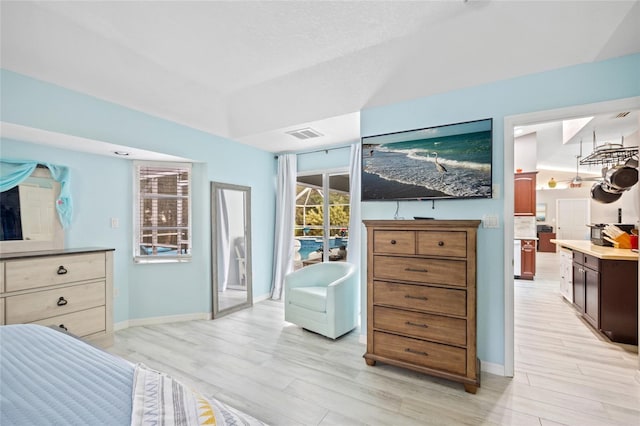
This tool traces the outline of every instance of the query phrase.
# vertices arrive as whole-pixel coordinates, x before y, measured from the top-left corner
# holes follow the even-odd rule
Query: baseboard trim
[[[484,372],[492,374],[501,376],[505,376],[505,369],[504,365],[492,363],[484,361],[481,361],[481,371]]]
[[[259,296],[253,298],[253,302],[254,304],[257,303],[270,299],[270,294],[269,293]]]
[[[119,322],[114,324],[114,331],[122,330],[131,327],[140,326],[155,325],[167,323],[187,321],[198,320],[210,320],[213,315],[209,312],[202,313],[197,313],[185,314],[166,316],[135,319]]]

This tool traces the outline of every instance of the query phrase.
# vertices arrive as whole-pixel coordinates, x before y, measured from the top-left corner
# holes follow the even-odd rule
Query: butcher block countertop
[[[629,249],[621,249],[596,245],[587,240],[565,240],[551,239],[550,242],[562,247],[577,251],[606,260],[621,260],[638,261],[639,256],[637,252],[634,252]]]

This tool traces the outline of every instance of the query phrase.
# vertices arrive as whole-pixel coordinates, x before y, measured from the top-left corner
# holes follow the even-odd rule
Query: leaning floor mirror
[[[251,229],[250,212],[251,187],[215,182],[211,182],[211,268],[213,303],[213,319],[252,305]]]

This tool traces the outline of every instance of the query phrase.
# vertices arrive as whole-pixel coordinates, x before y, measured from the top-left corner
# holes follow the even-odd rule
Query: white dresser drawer
[[[6,298],[6,324],[12,324],[26,323],[100,306],[105,304],[105,281],[72,286],[12,296]]]
[[[10,292],[47,286],[96,279],[105,278],[105,253],[90,253],[88,254],[80,254],[38,258],[14,260],[5,263],[5,291]]]
[[[47,326],[64,327],[68,332],[80,337],[103,331],[105,330],[105,307],[103,306],[86,310],[53,317],[38,321],[32,323]]]

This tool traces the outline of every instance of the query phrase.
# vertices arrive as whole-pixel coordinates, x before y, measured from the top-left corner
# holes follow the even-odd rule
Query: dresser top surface
[[[450,220],[428,219],[411,219],[407,220],[364,220],[365,227],[376,228],[404,229],[433,228],[477,228],[481,222],[480,220]]]
[[[74,248],[60,249],[26,252],[22,252],[0,253],[0,261],[9,260],[54,256],[62,255],[77,254],[97,252],[114,251],[114,248],[94,247],[86,247],[84,248]]]

